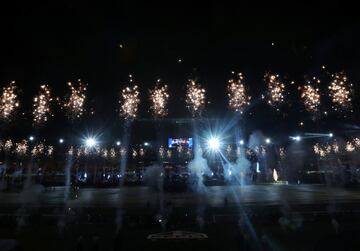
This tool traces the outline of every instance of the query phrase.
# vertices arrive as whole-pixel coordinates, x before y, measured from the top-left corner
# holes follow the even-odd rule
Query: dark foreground
[[[292,185],[263,185],[216,187],[207,187],[203,192],[169,193],[162,194],[147,187],[127,187],[119,189],[81,189],[77,199],[71,199],[65,205],[63,187],[52,190],[36,187],[26,193],[0,193],[0,235],[2,240],[9,240],[1,243],[15,243],[20,250],[170,250],[360,250],[359,228],[360,218],[360,191],[356,189],[330,188],[320,185]],[[149,234],[162,233],[177,230],[188,231],[207,234],[208,239],[189,239],[151,240],[147,239]]]

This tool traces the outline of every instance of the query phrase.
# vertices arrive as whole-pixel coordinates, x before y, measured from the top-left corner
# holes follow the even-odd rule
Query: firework
[[[33,111],[33,123],[36,124],[40,124],[45,122],[48,120],[48,116],[51,114],[50,105],[50,104],[52,100],[50,90],[48,86],[46,85],[40,85],[40,90],[37,96],[34,97],[34,101],[33,106],[34,110]]]
[[[112,158],[116,158],[116,153],[115,148],[111,148],[110,151],[110,157]]]
[[[139,86],[135,85],[131,87],[130,86],[123,89],[121,95],[122,100],[120,101],[121,107],[121,113],[120,111],[121,116],[125,118],[126,119],[135,119],[137,115],[139,103],[140,103],[138,87]],[[129,82],[132,82],[131,78]]]
[[[48,146],[47,149],[46,155],[48,156],[52,156],[54,148],[52,147],[54,146]]]
[[[186,97],[186,101],[187,107],[193,116],[193,117],[198,116],[200,116],[205,105],[205,89],[204,89],[197,83],[193,80],[189,80],[187,87]]]
[[[332,148],[334,153],[339,153],[340,149],[339,145],[335,140],[333,144],[332,143]]]
[[[311,86],[311,81],[307,81],[307,84],[305,85],[301,88],[302,90],[301,97],[303,100],[305,107],[305,109],[309,112],[315,113],[316,112],[319,110],[320,102],[320,93],[319,88],[315,88],[312,84]],[[317,82],[315,83],[320,83],[320,81],[315,78],[313,79]]]
[[[74,153],[74,148],[75,147],[71,146],[68,151],[68,153],[67,151],[68,155],[72,156]]]
[[[12,140],[9,139],[5,141],[4,146],[4,150],[8,152],[10,151],[13,146],[13,144]]]
[[[31,151],[31,155],[34,156],[38,156],[44,153],[44,151],[45,147],[44,147],[43,143],[38,143],[40,144],[35,145]]]
[[[355,147],[353,143],[349,141],[348,141],[345,146],[345,150],[348,152],[352,152],[355,151]]]
[[[126,155],[127,153],[127,152],[126,148],[122,147],[121,149],[120,147],[120,156],[122,156],[122,157]]]
[[[159,85],[159,80],[158,83],[153,90],[150,90],[151,110],[154,117],[157,118],[165,117],[168,114],[167,105],[169,98],[168,89],[167,85]]]
[[[243,81],[243,77],[242,73],[239,73],[236,78],[230,79],[228,82],[227,90],[228,90],[229,103],[229,107],[237,112],[243,113],[245,109],[250,103],[251,97],[246,95],[245,85]]]
[[[138,155],[137,151],[134,149],[132,151],[132,157],[136,158]]]
[[[353,139],[353,140],[355,147],[360,148],[360,138],[357,137]]]
[[[284,97],[285,85],[280,80],[279,75],[275,75],[268,73],[266,73],[264,79],[265,77],[265,82],[267,83],[268,89],[268,96],[269,94],[268,104],[273,105],[271,106],[276,106],[280,104],[284,101]]]
[[[28,145],[26,140],[21,141],[20,143],[16,143],[15,146],[15,152],[18,156],[22,156],[26,155],[28,149]]]
[[[101,154],[101,155],[103,158],[107,158],[109,155],[109,151],[106,149],[102,149]]]
[[[71,82],[67,82],[71,93],[67,99],[64,104],[64,108],[66,109],[68,118],[73,119],[79,118],[83,115],[84,111],[84,107],[86,96],[86,85],[82,84],[80,80],[78,81],[78,85],[76,88]]]
[[[16,92],[17,86],[16,88],[15,81],[12,81],[8,86],[3,88],[3,91],[0,98],[0,119],[7,120],[11,119],[11,118],[19,104],[18,98]]]
[[[352,84],[348,84],[347,82],[348,80],[346,76],[342,71],[341,73],[334,74],[333,79],[328,88],[329,90],[329,96],[331,97],[333,104],[333,108],[335,111],[342,110],[346,110],[352,107],[351,98],[351,90]]]

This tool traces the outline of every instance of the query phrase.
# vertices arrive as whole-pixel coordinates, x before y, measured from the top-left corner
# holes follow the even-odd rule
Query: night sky
[[[0,28],[2,36],[0,43],[0,88],[12,80],[16,81],[21,90],[21,112],[27,112],[25,116],[18,115],[16,122],[6,126],[2,134],[23,137],[31,133],[31,99],[37,92],[40,84],[48,83],[57,97],[63,97],[67,90],[65,82],[80,79],[88,85],[87,111],[94,109],[95,115],[87,115],[74,126],[78,130],[102,130],[111,135],[122,123],[116,112],[120,90],[128,84],[128,75],[132,73],[141,90],[140,118],[150,118],[148,92],[159,77],[170,86],[169,118],[190,117],[184,102],[186,80],[194,76],[207,90],[208,103],[204,117],[228,119],[234,115],[227,109],[226,87],[231,71],[242,72],[254,102],[242,119],[248,131],[259,129],[270,132],[286,130],[290,133],[324,127],[332,129],[343,130],[356,126],[360,112],[357,95],[360,78],[359,67],[360,49],[360,18],[348,14],[350,7],[331,5],[319,7],[299,4],[290,4],[282,8],[278,6],[238,6],[212,1],[200,6],[182,2],[165,5],[149,3],[144,5],[130,1],[117,1],[92,5],[85,2],[61,1],[57,4],[50,2],[45,4],[25,3],[2,7],[0,11]],[[323,81],[320,89],[325,90],[329,79],[326,72],[332,73],[345,70],[355,87],[354,114],[344,120],[340,114],[333,114],[314,123],[308,114],[302,111],[299,95],[294,86],[289,88],[291,94],[286,97],[286,104],[279,114],[258,98],[265,92],[264,73],[270,71],[280,74],[288,84],[292,80],[301,85],[305,76],[319,76]],[[43,128],[37,130],[40,135],[52,137],[60,131],[67,131],[71,126],[55,107],[55,117]],[[299,128],[299,121],[305,121],[305,127]],[[326,71],[320,69],[322,65],[326,65]],[[147,127],[138,123],[137,128]],[[324,92],[324,105],[327,98]],[[143,135],[147,132],[144,128]]]

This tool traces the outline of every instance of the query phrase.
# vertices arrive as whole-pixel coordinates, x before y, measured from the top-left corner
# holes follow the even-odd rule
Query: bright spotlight
[[[266,144],[270,144],[271,142],[270,138],[268,138],[265,140]]]
[[[59,141],[60,144],[64,143],[64,139],[60,138]]]
[[[31,135],[29,138],[30,141],[33,141],[34,139],[33,135],[32,137]]]
[[[240,142],[240,145],[244,145],[244,140],[240,140],[239,144]]]
[[[220,140],[218,138],[214,137],[213,137],[209,139],[208,142],[208,146],[210,150],[214,151],[218,151],[220,147]]]
[[[296,141],[300,141],[301,139],[301,137],[299,136],[294,136],[290,137],[292,140]]]
[[[118,140],[116,143],[117,146],[120,146],[121,144],[120,140],[119,142]]]
[[[333,137],[333,133],[329,133],[328,135],[329,137]]]
[[[148,142],[144,142],[144,146],[149,146],[149,143]]]
[[[96,144],[96,140],[93,138],[87,138],[85,141],[86,146],[89,147],[94,147]]]

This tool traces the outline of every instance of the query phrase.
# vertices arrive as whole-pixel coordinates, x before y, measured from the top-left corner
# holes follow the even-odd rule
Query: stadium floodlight
[[[208,142],[208,148],[212,151],[219,151],[221,143],[220,142],[219,138],[215,137],[211,137],[208,141],[207,144]]]
[[[86,139],[85,142],[86,146],[90,148],[95,146],[97,143],[95,138],[91,137],[90,137]]]
[[[32,141],[35,139],[34,136],[29,136],[29,140]]]
[[[271,139],[270,138],[266,138],[265,142],[267,143],[265,144],[270,144],[271,143]]]
[[[291,136],[290,138],[293,140],[298,142],[301,141],[302,137],[301,139],[301,136]]]
[[[59,141],[60,144],[64,143],[64,139],[60,138]]]
[[[328,135],[329,137],[333,137],[334,136],[333,133],[329,133]]]
[[[120,141],[116,141],[116,145],[119,146],[121,145],[121,142]]]

